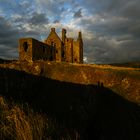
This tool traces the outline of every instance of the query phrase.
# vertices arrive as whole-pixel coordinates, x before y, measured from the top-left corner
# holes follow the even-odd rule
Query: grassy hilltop
[[[27,139],[32,140],[36,139],[45,140],[49,139],[50,140],[56,139],[61,140],[67,140],[106,139],[119,139],[136,140],[140,138],[140,86],[140,68],[128,67],[122,67],[108,65],[74,64],[38,61],[31,63],[14,61],[0,64],[0,96],[0,113],[1,111],[0,119],[2,120],[0,123],[0,139],[4,140],[8,138],[18,140]],[[10,99],[10,102],[6,102],[5,99]]]
[[[99,85],[99,84],[110,89],[114,91],[118,94],[131,101],[140,104],[140,69],[138,64],[136,64],[130,67],[129,68],[130,64],[124,67],[120,66],[121,67],[109,65],[104,65],[84,64],[73,64],[63,63],[49,62],[37,61],[33,63],[24,63],[26,62],[20,63],[19,61],[7,64],[1,64],[0,66],[21,71],[24,71],[31,74],[49,78],[61,81],[76,83],[87,85]],[[136,66],[138,68],[133,68]]]

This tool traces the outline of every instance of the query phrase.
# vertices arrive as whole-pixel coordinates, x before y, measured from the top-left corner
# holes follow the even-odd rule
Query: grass
[[[44,114],[35,112],[27,105],[22,105],[22,106],[13,102],[7,102],[1,95],[0,98],[0,140],[55,140],[53,139],[62,140],[78,140],[79,138],[79,134],[75,131],[70,131],[62,126],[63,125],[58,125],[57,121],[49,118]]]

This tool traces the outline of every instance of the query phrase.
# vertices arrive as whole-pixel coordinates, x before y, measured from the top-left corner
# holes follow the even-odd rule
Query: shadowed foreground
[[[140,107],[134,103],[128,101],[119,96],[108,88],[103,87],[102,83],[98,83],[98,86],[92,85],[87,85],[77,84],[62,82],[41,77],[30,75],[23,72],[8,69],[4,69],[0,68],[0,94],[10,99],[12,97],[16,101],[22,103],[29,103],[35,111],[41,111],[51,117],[55,119],[60,123],[66,126],[66,128],[72,128],[79,132],[80,136],[80,139],[89,140],[87,139],[104,140],[140,140]]]

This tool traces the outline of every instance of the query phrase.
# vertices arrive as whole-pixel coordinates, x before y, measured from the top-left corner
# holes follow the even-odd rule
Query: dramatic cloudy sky
[[[18,58],[18,39],[22,37],[32,37],[42,41],[46,38],[49,32],[51,27],[55,27],[59,35],[61,28],[67,28],[67,36],[72,37],[76,37],[78,31],[82,31],[83,35],[84,45],[84,58],[85,62],[92,63],[102,63],[121,62],[140,61],[140,0],[0,0],[0,58]]]

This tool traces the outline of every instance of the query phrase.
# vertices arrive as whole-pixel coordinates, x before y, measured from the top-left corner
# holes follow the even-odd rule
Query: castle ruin
[[[23,38],[19,39],[19,60],[22,61],[26,61],[31,62],[36,60],[40,60],[53,61],[60,62],[79,63],[83,63],[83,47],[82,34],[83,33],[79,32],[77,40],[75,40],[72,38],[68,38],[66,35],[66,29],[62,29],[62,38],[60,39],[55,30],[55,28],[51,28],[51,31],[49,35],[45,41],[43,42],[41,42],[35,39],[31,38]]]

